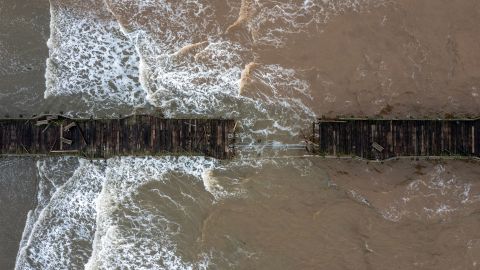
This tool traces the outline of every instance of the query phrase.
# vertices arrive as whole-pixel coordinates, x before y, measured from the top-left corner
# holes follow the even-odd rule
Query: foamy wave
[[[148,82],[148,97],[150,102],[164,109],[165,113],[170,116],[175,116],[185,114],[200,114],[214,116],[233,117],[234,111],[238,111],[237,106],[234,101],[238,94],[238,82],[243,64],[242,53],[246,52],[240,45],[220,40],[215,42],[210,42],[203,50],[196,52],[195,50],[180,57],[178,53],[162,56],[148,62],[153,63],[147,66],[145,72]]]
[[[101,187],[104,177],[99,167],[86,161],[81,161],[79,166],[74,173],[63,185],[57,186],[47,204],[40,210],[35,222],[30,228],[25,228],[31,230],[26,240],[21,248],[17,257],[16,269],[62,269],[83,268],[91,252],[91,244],[95,227],[95,210],[93,202]]]
[[[456,214],[458,210],[465,209],[466,205],[470,205],[480,202],[480,196],[477,194],[472,194],[471,190],[472,184],[468,181],[461,179],[447,171],[444,165],[436,165],[431,173],[427,174],[427,179],[420,178],[412,181],[405,190],[400,200],[396,200],[381,211],[383,216],[387,219],[393,221],[399,221],[405,217],[433,220],[444,220]],[[420,209],[416,205],[424,205]]]
[[[255,141],[254,137],[285,136],[278,141],[299,135],[300,125],[314,118],[313,112],[304,104],[304,100],[310,100],[309,86],[294,70],[285,68],[279,65],[258,65],[252,73],[251,83],[245,82],[242,73],[255,56],[249,44],[242,44],[223,35],[223,31],[220,26],[213,25],[217,18],[211,4],[203,1],[194,1],[187,6],[180,2],[156,1],[143,1],[139,2],[129,1],[107,0],[107,6],[117,19],[125,33],[135,45],[140,56],[140,81],[146,92],[148,101],[153,105],[162,109],[163,113],[169,117],[185,117],[194,116],[225,117],[245,119],[241,125],[249,135],[240,134],[243,141]],[[250,93],[259,92],[249,96],[244,94],[253,83],[257,88],[250,89]],[[233,12],[240,7],[229,4]],[[266,119],[270,122],[265,127]]]
[[[204,43],[196,47],[156,59],[154,66],[146,66],[142,71],[148,83],[149,99],[151,103],[163,109],[165,114],[172,117],[178,117],[196,115],[207,115],[211,117],[229,117],[242,119],[242,127],[251,134],[260,134],[264,137],[274,134],[279,137],[283,133],[290,137],[298,135],[300,130],[305,127],[305,123],[315,118],[314,114],[303,102],[311,99],[307,82],[299,77],[295,70],[283,68],[279,65],[259,65],[246,77],[243,67],[249,67],[244,60],[250,52],[239,44],[224,40],[216,42]],[[253,140],[245,137],[241,135],[244,140]],[[266,119],[270,122],[265,127]]]
[[[220,26],[214,17],[214,10],[209,1],[205,0],[181,1],[155,0],[145,0],[141,1],[131,0],[104,0],[110,11],[117,19],[129,36],[134,36],[138,35],[148,39],[156,46],[154,47],[139,48],[147,59],[156,55],[165,54],[171,54],[190,44],[206,40],[212,36],[217,36],[222,32]]]
[[[99,1],[91,1],[104,10],[112,13],[100,15],[101,11],[79,15],[76,10],[57,7],[52,9],[52,34],[49,43],[51,51],[47,74],[47,89],[45,96],[79,95],[88,104],[92,105],[91,111],[95,112],[100,105],[107,108],[120,104],[139,106],[148,102],[160,108],[167,117],[185,117],[198,116],[238,118],[245,119],[240,125],[244,132],[240,132],[242,142],[249,142],[270,140],[269,136],[274,136],[276,141],[290,140],[299,141],[298,135],[306,122],[314,119],[314,114],[304,102],[311,100],[308,83],[295,71],[278,65],[256,65],[247,83],[241,75],[243,70],[254,58],[252,48],[223,36],[222,25],[215,25],[215,12],[211,4],[203,1],[194,1],[188,4],[158,0],[148,1],[106,0],[104,5]]]
[[[48,158],[37,161],[38,179],[36,199],[36,205],[35,209],[29,211],[19,247],[20,251],[26,247],[34,227],[39,216],[50,201],[53,195],[58,189],[66,183],[73,173],[73,168],[78,167],[78,162],[77,158],[63,157],[59,158]],[[17,255],[17,260],[22,253],[21,251]]]
[[[45,98],[53,96],[72,96],[90,105],[92,112],[101,107],[111,107],[123,104],[134,106],[139,106],[145,104],[145,93],[141,87],[138,78],[138,68],[139,58],[134,47],[122,33],[116,21],[105,16],[101,18],[92,11],[80,11],[70,8],[52,5],[51,10],[51,36],[48,43],[50,54],[47,64]],[[108,14],[108,11],[101,5],[102,1],[92,1],[84,5],[98,6],[99,10],[94,12]]]
[[[315,175],[314,181],[328,187],[329,177],[323,169],[315,168],[314,164],[309,159],[282,158],[258,159],[254,158],[252,159],[237,159],[225,164],[218,165],[213,169],[206,170],[202,175],[202,179],[204,183],[205,189],[209,191],[214,197],[217,202],[228,199],[236,198],[237,199],[244,199],[251,195],[249,191],[251,187],[249,183],[250,179],[258,177],[257,173],[273,170],[277,171],[287,168],[295,172],[298,179],[302,178],[302,181],[307,181],[306,178]]]
[[[238,179],[226,179],[226,181],[221,182],[214,174],[213,170],[207,170],[202,174],[202,178],[205,189],[213,195],[216,201],[219,201],[223,199],[235,197],[241,197],[245,195],[246,191],[242,188],[238,187],[238,183],[239,183]]]
[[[161,108],[166,115],[172,117],[182,117],[196,115],[207,115],[211,117],[229,117],[242,119],[242,127],[251,134],[260,134],[264,137],[272,135],[281,136],[283,132],[287,137],[297,136],[300,130],[305,127],[306,122],[315,118],[314,114],[303,102],[311,100],[309,84],[293,70],[284,68],[279,65],[259,65],[252,72],[248,80],[242,75],[243,67],[247,66],[245,59],[249,58],[249,51],[238,43],[220,39],[214,42],[193,44],[170,55],[164,55],[142,62],[142,83],[147,89],[149,102]],[[271,121],[268,125],[264,126],[265,120]],[[243,139],[252,141],[251,138],[242,137]]]
[[[39,191],[39,204],[37,209],[30,213],[22,244],[17,259],[16,269],[66,269],[79,268],[96,269],[103,268],[112,269],[130,265],[144,269],[161,266],[170,269],[204,269],[209,263],[208,256],[204,254],[197,255],[194,262],[187,262],[177,251],[178,241],[171,239],[184,230],[189,230],[188,224],[202,219],[197,217],[211,203],[213,198],[203,187],[201,175],[218,164],[216,160],[199,157],[130,158],[126,157],[100,161],[91,161],[75,158],[47,159],[39,161],[38,166],[41,179]],[[150,196],[157,196],[164,203],[143,204]]]
[[[246,66],[241,79],[241,83],[242,109],[239,111],[242,116],[242,121],[243,137],[239,138],[244,142],[253,142],[261,140],[263,144],[270,140],[269,145],[275,146],[276,144],[295,143],[302,141],[301,132],[305,127],[310,126],[309,123],[315,119],[315,115],[308,105],[311,101],[310,90],[310,86],[306,80],[297,72],[291,69],[285,68],[279,65],[264,65],[255,63],[254,65],[250,64]]]
[[[299,34],[307,34],[308,30],[312,28],[318,30],[333,17],[350,10],[360,12],[367,10],[371,7],[383,4],[386,0],[338,0],[334,1],[326,0],[307,0],[303,1],[243,1],[244,6],[242,10],[249,10],[249,18],[248,22],[244,23],[250,32],[254,43],[261,46],[274,47],[278,48],[285,46],[292,35]],[[244,14],[240,13],[240,19]]]
[[[106,172],[106,181],[96,202],[97,220],[95,238],[93,245],[93,252],[85,269],[114,269],[131,266],[137,269],[150,269],[154,268],[169,269],[204,269],[208,264],[208,255],[202,254],[192,262],[186,261],[178,252],[178,242],[173,239],[180,235],[188,226],[192,222],[199,222],[195,218],[210,201],[208,193],[201,193],[190,194],[195,182],[201,183],[200,178],[204,171],[215,166],[216,162],[212,160],[203,158],[172,158],[121,158],[109,160]],[[181,174],[183,178],[175,177],[177,173]],[[183,188],[179,190],[175,189],[178,185]],[[193,177],[192,183],[187,176]]]

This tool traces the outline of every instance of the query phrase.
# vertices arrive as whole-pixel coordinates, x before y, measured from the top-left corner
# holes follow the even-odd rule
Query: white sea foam
[[[243,50],[240,45],[220,40],[208,44],[204,49],[190,57],[178,58],[176,53],[155,58],[154,65],[148,65],[146,73],[149,82],[148,97],[150,102],[162,108],[167,115],[172,116],[200,114],[214,117],[218,116],[229,117],[238,116],[238,105],[234,102],[238,95],[238,82],[243,64],[241,54]]]
[[[479,201],[480,197],[479,195],[471,193],[471,182],[460,178],[454,174],[450,174],[444,165],[436,165],[430,173],[424,178],[415,179],[408,185],[402,194],[401,199],[394,201],[381,212],[386,219],[394,221],[399,221],[406,216],[416,218],[430,220],[441,220],[446,219],[455,214],[460,210]],[[424,206],[420,208],[415,206],[419,204]]]
[[[63,269],[82,268],[86,265],[86,269],[115,269],[122,266],[134,265],[140,269],[149,269],[162,266],[168,269],[183,269],[204,268],[209,264],[207,254],[202,255],[194,262],[186,262],[176,251],[176,243],[171,239],[183,230],[182,220],[175,220],[175,217],[168,217],[167,213],[157,212],[142,205],[142,201],[136,198],[139,192],[152,192],[173,205],[164,205],[168,211],[179,211],[187,216],[195,215],[196,211],[188,212],[188,205],[202,205],[202,196],[190,194],[186,191],[174,190],[174,194],[182,194],[183,202],[177,201],[166,190],[156,189],[141,191],[142,187],[151,183],[163,183],[169,187],[182,180],[173,177],[165,178],[166,174],[178,173],[189,176],[202,186],[201,175],[218,164],[216,160],[199,157],[130,158],[126,157],[94,162],[81,159],[79,164],[75,165],[77,158],[53,159],[46,159],[39,162],[38,167],[42,179],[39,194],[39,205],[35,212],[30,213],[27,227],[24,234],[25,239],[18,254],[16,269]],[[69,168],[74,170],[72,177],[66,177]],[[208,191],[203,197],[208,198]]]
[[[148,58],[163,54],[171,54],[190,44],[206,40],[211,36],[216,36],[220,34],[222,30],[216,21],[212,20],[214,11],[211,6],[208,0],[173,1],[163,0],[144,0],[140,1],[130,0],[104,0],[110,11],[118,18],[127,15],[129,19],[127,25],[122,26],[129,36],[134,35],[140,36],[140,38],[149,39],[149,41],[143,44],[155,44],[155,47],[147,48],[139,48],[144,53],[153,52],[153,54],[147,55],[143,55]]]
[[[183,209],[185,206],[177,199],[170,197],[167,191],[155,188],[142,191],[142,187],[149,185],[160,185],[164,182],[177,181],[166,176],[174,172],[190,176],[199,181],[202,174],[216,165],[215,161],[201,157],[193,158],[182,157],[178,158],[164,157],[166,158],[119,158],[109,160],[105,174],[106,178],[99,196],[96,200],[96,208],[97,214],[95,238],[93,242],[93,253],[87,264],[85,269],[116,269],[127,266],[133,266],[137,269],[201,269],[208,265],[208,256],[204,255],[196,262],[186,262],[177,252],[177,247],[173,238],[184,230],[182,223],[187,221],[189,215],[195,215],[191,209]],[[164,200],[169,213],[163,212],[158,207],[150,208],[139,200],[137,196],[140,192],[151,192],[159,200]],[[181,192],[177,189],[176,194],[180,193],[186,201],[197,200],[187,192]],[[172,213],[178,211],[184,215],[180,220],[176,220]],[[169,182],[168,185],[176,185]]]
[[[220,39],[214,42],[210,42],[190,55],[179,56],[178,52],[168,55],[161,55],[152,60],[142,62],[142,85],[146,86],[150,103],[161,108],[166,115],[172,117],[181,117],[197,115],[207,115],[211,117],[228,117],[241,119],[245,133],[258,134],[265,136],[286,134],[288,137],[297,136],[302,128],[309,126],[306,122],[314,119],[314,114],[302,101],[311,99],[307,81],[300,78],[294,70],[284,68],[279,65],[260,65],[252,74],[251,82],[260,87],[251,90],[255,93],[249,96],[241,95],[239,91],[242,70],[246,64],[244,57],[250,53],[239,44]],[[266,126],[258,127],[258,120],[267,119],[271,122]],[[253,140],[246,137],[241,135],[242,140]],[[154,45],[143,47],[154,47]]]
[[[258,45],[277,48],[285,46],[291,36],[297,34],[307,34],[307,29],[312,28],[319,30],[322,26],[336,16],[347,11],[354,11],[361,12],[367,10],[371,7],[380,5],[386,2],[385,0],[338,0],[334,1],[322,0],[307,0],[305,1],[254,1],[251,8],[255,10],[255,14],[249,22],[248,27],[252,35],[254,42]]]
[[[214,13],[208,1],[192,1],[188,3],[163,1],[164,0],[148,1],[108,0],[106,2],[110,10],[119,20],[125,33],[135,45],[140,56],[140,83],[147,93],[148,102],[162,109],[166,116],[173,117],[195,116],[226,117],[245,119],[242,124],[246,131],[269,136],[278,132],[286,134],[290,137],[299,135],[300,125],[314,118],[313,112],[304,104],[302,99],[310,99],[309,86],[294,70],[285,68],[279,65],[260,65],[255,69],[254,80],[270,90],[260,95],[246,97],[240,94],[242,71],[254,57],[249,44],[242,44],[221,35],[225,30],[214,24]],[[259,127],[255,121],[259,120],[268,119],[272,120],[270,125]],[[135,19],[126,21],[121,19],[126,14],[134,14]],[[237,11],[238,7],[231,4],[232,11]],[[241,134],[242,140],[254,140],[246,137]],[[287,119],[294,119],[290,123]]]
[[[100,168],[96,164],[92,164],[86,161],[81,161],[79,166],[71,177],[62,185],[57,185],[52,191],[52,195],[48,198],[48,202],[39,201],[39,206],[44,206],[38,212],[38,216],[35,221],[30,227],[30,232],[25,234],[26,238],[24,244],[19,251],[17,258],[16,269],[63,269],[82,268],[91,253],[91,243],[95,226],[95,210],[93,201],[98,193],[104,178]]]
[[[115,19],[101,18],[88,12],[81,12],[73,8],[59,7],[52,6],[51,11],[51,35],[48,43],[50,55],[47,61],[45,97],[56,96],[67,96],[76,95],[92,107],[92,112],[97,108],[117,106],[123,104],[134,106],[139,106],[145,104],[145,93],[140,86],[138,79],[138,65],[139,59],[134,47],[122,33]],[[101,1],[90,1],[87,5],[98,6],[102,9]],[[103,7],[103,13],[108,14],[107,10]],[[98,13],[102,13],[102,10],[94,10]]]
[[[217,202],[227,198],[240,197],[244,196],[246,192],[243,188],[240,187],[239,183],[240,183],[239,179],[233,178],[226,179],[222,182],[215,176],[212,170],[206,170],[202,175],[203,184],[206,190],[212,194]]]
[[[65,157],[59,158],[44,159],[37,161],[38,179],[36,197],[36,205],[35,209],[30,210],[27,216],[26,224],[22,235],[22,239],[19,246],[19,250],[22,250],[28,242],[36,221],[43,210],[48,204],[53,195],[71,176],[72,169],[79,165],[77,158]],[[19,256],[20,252],[16,255]]]

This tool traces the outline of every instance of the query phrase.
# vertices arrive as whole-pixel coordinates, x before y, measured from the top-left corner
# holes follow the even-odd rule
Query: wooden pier
[[[320,120],[313,125],[313,137],[310,149],[316,153],[325,156],[343,156],[358,157],[373,160],[382,160],[395,157],[410,156],[436,156],[451,156],[480,157],[480,119],[444,120],[380,120],[358,119],[336,119],[334,120]]]
[[[205,119],[168,119],[147,115],[136,115],[118,119],[75,119],[54,115],[46,115],[30,119],[0,119],[0,154],[29,155],[77,155],[89,158],[107,158],[115,156],[138,156],[149,155],[153,156],[166,155],[205,155],[221,159],[227,159],[233,157],[235,150],[233,145],[235,138],[234,128],[235,120]]]

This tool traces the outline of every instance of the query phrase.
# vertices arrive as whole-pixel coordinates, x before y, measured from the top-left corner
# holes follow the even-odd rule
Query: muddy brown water
[[[88,115],[116,115],[158,108],[174,114],[218,116],[225,113],[257,123],[244,122],[244,135],[252,131],[254,140],[296,143],[302,140],[299,130],[315,116],[325,116],[441,117],[479,115],[480,90],[480,4],[473,0],[321,1],[192,1],[187,4],[171,1],[50,1],[27,1],[0,0],[0,19],[0,113],[13,115],[60,111]],[[428,161],[402,160],[379,163],[350,160],[329,160],[313,157],[285,157],[299,153],[257,150],[229,163],[193,158],[123,158],[92,162],[75,158],[56,159],[4,158],[0,160],[1,210],[0,269],[44,269],[117,269],[122,268],[171,269],[480,269],[480,165],[473,161]],[[52,47],[59,54],[51,58],[60,66],[47,76],[53,83],[45,100],[46,42],[50,34],[50,8],[55,11],[56,22],[69,27],[58,27]],[[143,60],[143,66],[125,76],[109,69],[119,62],[122,70],[139,60],[127,60],[136,52]],[[78,36],[77,45],[84,50],[63,58],[74,49],[65,41]],[[217,83],[223,87],[221,91],[205,96]],[[93,18],[81,27],[74,27],[81,18]],[[112,87],[107,92],[97,91],[97,85]],[[294,127],[291,133],[282,131],[281,125]],[[135,71],[143,74],[143,78],[130,78]]]

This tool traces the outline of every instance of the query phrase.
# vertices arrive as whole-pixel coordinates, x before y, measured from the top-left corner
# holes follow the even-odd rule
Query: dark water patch
[[[0,244],[0,269],[13,269],[16,255],[22,235],[28,211],[34,208],[35,201],[35,197],[37,181],[36,162],[33,158],[0,158]]]

